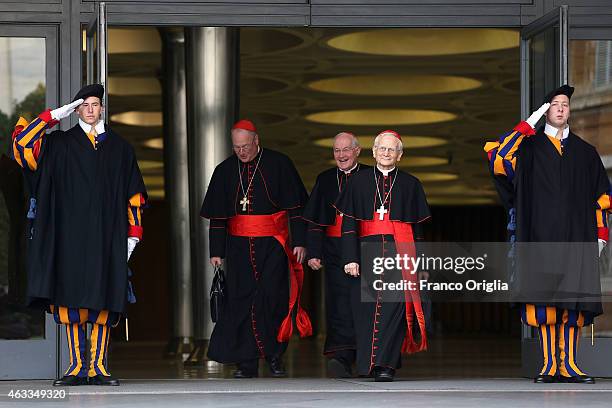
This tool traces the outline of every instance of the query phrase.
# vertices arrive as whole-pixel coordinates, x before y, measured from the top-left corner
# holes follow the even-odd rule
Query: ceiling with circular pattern
[[[420,178],[433,205],[476,205],[496,203],[497,198],[488,173],[482,146],[515,124],[520,113],[518,32],[504,29],[411,29],[261,28],[241,28],[240,116],[253,119],[258,128],[262,145],[282,151],[292,157],[307,187],[311,188],[318,173],[332,166],[331,138],[340,131],[349,131],[358,135],[362,148],[362,162],[372,163],[371,148],[374,135],[390,127],[403,135],[405,150],[400,166]],[[155,28],[109,28],[109,110],[112,126],[135,146],[152,197],[163,198],[162,60],[160,36]]]

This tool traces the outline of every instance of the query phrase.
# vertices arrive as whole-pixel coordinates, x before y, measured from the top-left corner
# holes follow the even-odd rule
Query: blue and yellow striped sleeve
[[[23,168],[28,168],[33,171],[37,170],[42,141],[46,130],[54,126],[57,122],[51,118],[50,110],[46,110],[31,122],[29,124],[24,118],[20,117],[16,125],[13,133],[12,154],[12,158]]]
[[[535,134],[534,130],[527,122],[522,121],[509,132],[505,133],[497,142],[487,142],[484,147],[485,153],[487,151],[490,169],[494,175],[502,175],[506,176],[512,181],[516,165],[516,159],[515,154],[524,138],[525,137]]]
[[[141,240],[143,235],[142,221],[141,216],[141,209],[145,202],[144,197],[141,193],[137,193],[131,197],[128,203],[128,237],[135,237]]]
[[[608,215],[611,209],[612,193],[612,186],[609,191],[601,195],[596,204],[596,216],[598,231],[598,238],[607,241],[609,240]]]

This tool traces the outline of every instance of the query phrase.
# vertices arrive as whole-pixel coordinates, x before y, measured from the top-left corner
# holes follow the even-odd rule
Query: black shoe
[[[88,382],[89,380],[89,385],[110,386],[119,386],[120,384],[119,380],[114,378],[110,376],[96,375],[97,376],[89,377]]]
[[[88,384],[87,377],[79,377],[70,375],[66,375],[61,378],[62,379],[57,379],[53,381],[53,386],[75,386],[86,385]]]
[[[327,363],[327,367],[329,372],[333,378],[352,378],[352,373],[351,366],[344,360],[340,358],[330,358]]]
[[[544,375],[540,374],[534,378],[534,383],[544,383],[548,384],[551,383],[555,383],[558,381],[556,376],[550,375]]]
[[[233,376],[234,378],[239,379],[255,378],[258,377],[258,374],[244,369],[238,368],[238,369],[234,371]]]
[[[564,383],[574,383],[591,384],[595,384],[595,379],[592,377],[585,375],[580,375],[578,376],[573,376],[569,377],[561,376],[558,377],[558,381]]]
[[[286,372],[283,368],[282,366],[281,359],[278,357],[273,357],[268,359],[265,360],[267,360],[271,375],[274,377],[278,378],[282,377],[286,377]]]
[[[395,371],[393,368],[385,367],[375,367],[375,382],[392,382],[394,378]]]

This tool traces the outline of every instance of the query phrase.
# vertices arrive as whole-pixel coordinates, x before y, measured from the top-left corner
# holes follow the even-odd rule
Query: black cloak
[[[397,221],[409,223],[419,223],[430,217],[430,213],[423,188],[419,180],[410,174],[398,169],[390,174],[397,172],[397,177],[392,191],[389,216],[391,221]],[[374,170],[367,170],[358,173],[351,178],[346,189],[344,189],[336,202],[335,207],[344,214],[360,220],[372,220],[376,209],[381,205],[378,200],[374,178]],[[382,177],[379,172],[378,177]]]
[[[336,219],[336,210],[333,206],[339,196],[338,177],[339,171],[337,166],[324,171],[318,175],[314,186],[312,190],[307,204],[304,210],[303,217],[308,221],[321,226],[329,226],[334,224]],[[357,173],[371,168],[371,166],[362,164],[358,164],[349,178],[344,177],[347,181]],[[340,182],[342,188],[342,181]]]
[[[535,135],[524,139],[516,152],[517,161],[514,185],[516,216],[516,236],[519,247],[518,258],[518,286],[521,293],[534,296],[533,303],[591,312],[597,315],[602,313],[600,281],[597,264],[597,226],[595,212],[597,199],[609,189],[610,183],[601,160],[595,148],[570,131],[561,155],[541,127]],[[520,243],[539,243],[526,245]]]
[[[85,308],[124,313],[127,299],[127,243],[128,221],[127,212],[129,199],[138,192],[146,196],[146,190],[133,149],[127,142],[107,127],[105,140],[95,150],[79,124],[67,131],[55,131],[44,137],[39,158],[37,171],[23,170],[33,189],[33,196],[36,200],[36,214],[30,233],[27,268],[29,304],[45,306],[51,304],[75,308]]]

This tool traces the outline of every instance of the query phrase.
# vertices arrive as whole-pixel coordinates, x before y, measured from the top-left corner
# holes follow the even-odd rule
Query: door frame
[[[43,338],[35,339],[11,340],[0,340],[0,354],[2,354],[2,365],[0,365],[0,380],[13,379],[47,379],[56,377],[58,373],[58,364],[61,354],[59,348],[59,326],[55,324],[53,317],[41,310],[45,317],[45,329]],[[45,85],[46,93],[45,106],[57,106],[59,98],[59,68],[58,26],[54,25],[8,24],[0,23],[0,36],[4,37],[27,38],[45,38]]]

